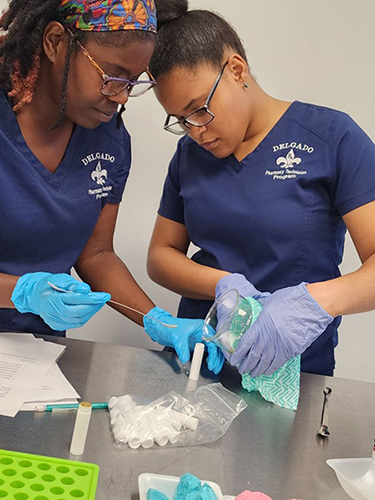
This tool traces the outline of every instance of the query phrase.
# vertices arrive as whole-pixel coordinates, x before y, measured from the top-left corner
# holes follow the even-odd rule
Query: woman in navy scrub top
[[[373,142],[349,116],[342,112],[310,104],[277,100],[264,92],[250,74],[245,51],[235,31],[221,17],[208,11],[188,10],[186,0],[169,1],[175,8],[175,15],[160,23],[157,44],[149,66],[158,83],[154,90],[167,115],[164,129],[182,136],[169,167],[148,257],[148,272],[154,281],[182,295],[178,316],[189,318],[204,318],[214,298],[231,288],[238,288],[243,295],[252,296],[262,303],[263,309],[258,319],[243,337],[236,351],[228,360],[242,373],[249,372],[254,376],[272,373],[293,356],[302,353],[302,371],[332,375],[335,366],[334,349],[338,341],[337,331],[342,315],[375,309],[375,148]],[[339,267],[342,259],[346,229],[350,233],[362,262],[359,270],[341,277]],[[190,242],[200,248],[191,259],[186,256]]]
[[[124,264],[114,252],[113,237],[118,210],[130,168],[130,138],[120,117],[129,96],[141,95],[156,83],[147,68],[155,43],[157,21],[154,0],[107,0],[96,2],[88,0],[12,0],[0,20],[0,27],[4,33],[0,40],[0,163],[1,185],[0,212],[0,331],[27,332],[63,335],[65,329],[83,326],[110,298],[148,314],[144,319],[137,313],[115,306],[122,313],[143,326],[153,340],[176,349],[182,360],[187,362],[189,351],[201,337],[202,321],[179,320],[156,306],[139,287]],[[210,369],[217,371],[223,357],[211,349]],[[84,282],[77,281],[69,275],[73,266]],[[165,327],[162,323],[177,325],[177,329]],[[52,288],[51,284],[70,293],[64,293]]]

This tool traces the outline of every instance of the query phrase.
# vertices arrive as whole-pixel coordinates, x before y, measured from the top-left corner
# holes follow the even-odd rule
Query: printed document
[[[43,378],[62,354],[65,349],[65,346],[49,342],[43,342],[38,339],[31,341],[30,337],[23,334],[9,335],[0,333],[0,415],[14,417],[25,401],[29,401],[35,385],[39,385]]]

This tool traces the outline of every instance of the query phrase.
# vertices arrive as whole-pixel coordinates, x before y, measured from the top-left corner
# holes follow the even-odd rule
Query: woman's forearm
[[[221,278],[230,273],[220,270],[198,264],[190,259],[180,251],[171,247],[158,247],[150,249],[147,267],[148,273],[151,279],[160,285],[185,297],[200,300],[213,300],[215,297],[215,288],[217,283]]]
[[[155,306],[151,300],[139,286],[134,279],[124,263],[114,252],[104,252],[94,258],[84,261],[78,261],[75,268],[82,280],[89,284],[93,291],[102,291],[110,293],[112,300],[131,307],[145,314]],[[127,317],[143,327],[143,320],[141,315],[119,306],[108,304],[112,307]]]
[[[370,311],[375,309],[375,254],[366,260],[360,268],[356,271],[328,281],[309,284],[307,287],[310,293],[319,304],[332,316],[339,316]]]
[[[151,279],[161,285],[185,297],[201,300],[212,300],[215,296],[215,286],[220,279],[230,273],[197,264],[177,249],[170,248],[153,248],[150,252],[148,260],[148,272]],[[333,317],[370,311],[375,309],[375,255],[371,255],[357,271],[328,281],[312,283],[307,286],[308,290],[318,303]]]
[[[0,273],[0,308],[14,308],[15,306],[11,300],[11,296],[13,292],[15,286],[19,277],[11,275]]]

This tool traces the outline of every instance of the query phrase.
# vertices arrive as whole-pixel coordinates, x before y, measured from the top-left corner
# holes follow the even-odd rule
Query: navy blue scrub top
[[[161,216],[185,225],[191,240],[200,250],[193,255],[192,260],[206,266],[242,274],[260,290],[272,292],[281,288],[296,285],[303,281],[310,282],[329,280],[340,276],[339,266],[342,260],[346,228],[342,218],[346,213],[375,200],[375,147],[373,142],[349,116],[339,111],[295,101],[254,151],[239,162],[234,156],[219,160],[188,137],[181,139],[170,165],[159,210]],[[334,348],[338,342],[337,331],[341,318],[336,318],[326,331],[302,354],[302,371],[332,375],[334,367]],[[194,318],[204,318],[212,302],[182,298],[178,316]]]
[[[63,159],[54,174],[48,171],[39,161],[28,147],[20,131],[18,123],[4,92],[0,92],[0,273],[16,275],[40,271],[55,273],[69,273],[83,250],[97,222],[102,208],[108,203],[120,203],[129,172],[131,159],[130,138],[124,127],[116,130],[116,118],[92,130],[76,126]],[[0,331],[28,332],[61,335],[61,332],[52,331],[40,317],[30,313],[22,314],[16,310],[1,308],[0,313]]]

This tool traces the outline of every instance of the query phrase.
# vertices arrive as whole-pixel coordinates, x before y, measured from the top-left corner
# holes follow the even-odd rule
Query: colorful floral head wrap
[[[155,33],[157,28],[156,11],[154,0],[62,0],[57,11],[57,15],[62,24],[72,30],[97,31],[137,30],[148,31]]]

